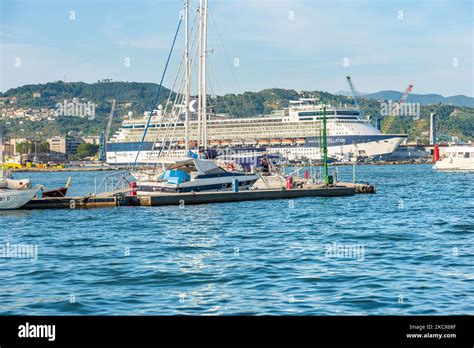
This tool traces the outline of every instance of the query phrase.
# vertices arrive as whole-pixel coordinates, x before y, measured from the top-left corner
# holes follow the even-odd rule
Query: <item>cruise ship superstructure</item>
[[[323,105],[313,98],[302,98],[295,101],[290,101],[290,107],[277,114],[249,117],[235,118],[209,115],[207,122],[207,147],[216,149],[265,148],[268,153],[278,153],[289,160],[320,159],[320,141],[323,113]],[[339,157],[349,154],[359,157],[382,158],[391,154],[407,137],[402,134],[383,134],[368,121],[362,118],[358,109],[353,107],[326,105],[328,145],[328,156]],[[140,164],[156,163],[158,156],[164,157],[160,150],[164,145],[159,139],[165,139],[170,150],[165,155],[169,157],[185,157],[185,126],[181,116],[172,124],[165,124],[159,110],[154,112],[144,142],[136,162]],[[149,115],[141,118],[126,119],[107,145],[107,163],[118,165],[134,164]],[[189,122],[189,140],[191,149],[199,143],[198,134],[198,122],[192,118]],[[173,126],[173,132],[168,130]]]
[[[213,149],[218,155],[221,150],[226,156],[231,152],[241,152],[253,149],[257,152],[277,153],[289,160],[320,160],[324,110],[326,110],[328,150],[328,155],[336,158],[350,154],[354,157],[376,158],[390,155],[407,136],[383,134],[362,117],[358,107],[337,106],[325,104],[314,98],[303,98],[289,102],[289,107],[277,113],[236,118],[212,113],[212,108],[208,102],[207,84],[207,30],[208,0],[199,1],[197,15],[196,25],[189,31],[189,0],[184,1],[185,41],[183,58],[184,64],[184,72],[179,67],[171,91],[164,106],[156,106],[161,84],[155,97],[153,105],[141,118],[130,118],[125,120],[119,130],[106,145],[106,153],[107,163],[117,165],[160,163],[165,158],[189,158],[190,151],[209,154]],[[197,100],[191,100],[191,74],[193,65],[192,60],[196,55],[198,59],[197,84]],[[168,60],[175,46],[173,42]]]

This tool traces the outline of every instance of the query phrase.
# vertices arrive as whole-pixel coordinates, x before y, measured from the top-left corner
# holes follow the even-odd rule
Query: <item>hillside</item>
[[[407,102],[419,103],[422,105],[437,104],[441,103],[442,104],[458,106],[474,107],[474,98],[469,97],[464,95],[459,95],[447,97],[437,94],[410,94],[407,99]],[[396,101],[400,99],[402,92],[396,91],[387,90],[363,95],[363,97],[375,99],[379,100],[380,99]]]
[[[420,103],[422,105],[437,104],[441,103],[442,104],[458,106],[474,107],[474,98],[463,95],[458,95],[447,97],[437,94],[418,94],[414,93],[409,95],[407,99],[408,102]],[[395,101],[399,100],[403,92],[400,91],[388,90],[372,93],[368,93],[358,92],[362,97],[369,98],[377,100],[390,100]],[[351,91],[339,91],[334,94],[345,96],[351,96]]]
[[[96,103],[96,120],[76,117],[59,117],[53,120],[27,121],[22,122],[18,119],[10,119],[0,118],[0,131],[9,136],[30,136],[40,133],[44,136],[59,135],[71,130],[81,131],[86,135],[98,135],[105,127],[106,119],[110,111],[112,98],[117,100],[116,115],[114,119],[113,130],[119,127],[125,115],[130,111],[135,115],[142,115],[144,111],[149,109],[151,100],[156,92],[158,85],[150,83],[101,81],[91,84],[80,82],[65,82],[60,81],[45,84],[27,85],[9,90],[1,95],[4,105],[0,105],[1,109],[10,108],[55,108],[57,103],[66,99],[71,101],[74,97]],[[227,113],[232,117],[242,117],[265,114],[288,106],[288,101],[296,99],[302,95],[316,97],[333,104],[353,104],[352,98],[320,91],[307,91],[299,93],[293,90],[281,89],[267,89],[257,92],[247,92],[240,94],[228,94],[221,96],[210,96],[209,101],[210,106],[216,113]],[[447,138],[456,136],[463,140],[474,139],[474,109],[467,107],[459,107],[452,105],[425,105],[433,95],[423,95],[425,102],[421,102],[421,120],[415,121],[407,117],[400,117],[392,125],[391,132],[410,134],[410,138],[428,141],[429,113],[435,111],[438,115],[438,123],[439,133]],[[385,91],[363,97],[360,103],[365,115],[379,116],[381,107],[377,99],[385,98],[397,100],[401,93],[394,91]],[[159,103],[163,104],[170,91],[166,88],[162,88]],[[7,98],[17,97],[16,103],[12,104]],[[42,94],[34,97],[33,92]],[[415,103],[417,94],[413,96]]]

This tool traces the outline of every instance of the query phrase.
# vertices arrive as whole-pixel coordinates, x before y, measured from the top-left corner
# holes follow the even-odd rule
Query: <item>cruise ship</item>
[[[359,110],[355,107],[324,105],[314,98],[300,98],[299,100],[291,101],[289,107],[275,114],[250,117],[235,118],[209,114],[207,122],[207,148],[219,151],[225,149],[233,151],[251,148],[282,155],[283,158],[290,160],[317,160],[321,158],[320,142],[324,111],[322,107],[326,107],[328,153],[329,157],[340,158],[348,155],[373,159],[383,159],[393,153],[408,135],[402,134],[383,134],[367,120],[362,118]],[[113,136],[106,145],[107,163],[112,165],[147,164],[158,163],[163,156],[177,158],[186,157],[185,148],[186,130],[182,114],[172,124],[165,122],[160,110],[155,110],[151,118],[143,144],[142,139],[150,113],[140,118],[128,118],[124,120],[122,126]],[[195,119],[195,115],[191,115],[188,128],[190,150],[200,143],[198,123]],[[166,138],[166,143],[160,140]],[[161,150],[166,147],[166,153]]]

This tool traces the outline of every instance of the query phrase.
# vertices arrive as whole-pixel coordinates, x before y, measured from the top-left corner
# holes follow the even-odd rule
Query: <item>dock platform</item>
[[[136,206],[140,205],[140,202],[136,196],[120,195],[114,196],[95,196],[73,197],[43,198],[35,198],[33,199],[20,209],[30,210],[41,209],[69,209],[92,208],[98,208],[122,206]]]
[[[211,192],[173,193],[159,193],[147,195],[140,195],[139,198],[142,206],[148,206],[180,205],[184,204],[189,205],[199,204],[220,203],[259,200],[289,199],[305,197],[327,197],[348,196],[356,194],[355,187],[335,186],[324,188],[309,188],[286,190],[277,189],[257,190],[248,190],[237,192],[224,191],[222,192]]]
[[[118,193],[103,194],[95,196],[73,197],[43,198],[34,198],[20,209],[32,210],[35,209],[66,209],[97,208],[127,206],[147,206],[188,205],[247,201],[285,199],[291,199],[305,197],[336,197],[349,196],[361,193],[374,193],[375,189],[372,185],[364,184],[338,183],[337,185],[329,186],[308,185],[302,188],[297,188],[288,190],[284,189],[269,189],[247,190],[236,192],[228,191],[206,192],[174,193],[165,193],[161,192],[146,194],[131,195],[128,193]]]

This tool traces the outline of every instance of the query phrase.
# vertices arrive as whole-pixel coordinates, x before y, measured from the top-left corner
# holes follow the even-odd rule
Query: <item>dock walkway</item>
[[[374,193],[375,189],[373,186],[366,184],[338,183],[337,185],[327,186],[308,185],[303,188],[297,188],[288,190],[284,189],[270,189],[248,190],[237,192],[228,191],[206,192],[174,193],[156,193],[133,195],[125,193],[117,193],[103,194],[96,196],[72,197],[48,198],[35,198],[19,209],[62,209],[95,208],[126,206],[145,206],[188,205],[232,202],[262,200],[289,199],[305,197],[335,197],[350,196],[360,193]]]

